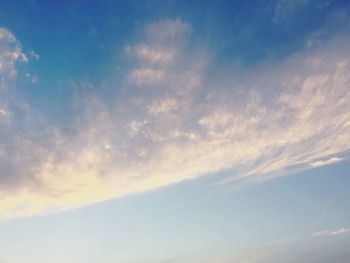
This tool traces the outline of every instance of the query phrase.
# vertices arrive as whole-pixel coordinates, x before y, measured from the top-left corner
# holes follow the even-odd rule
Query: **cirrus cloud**
[[[7,135],[1,138],[0,149],[5,149],[6,154],[0,154],[1,180],[10,182],[0,186],[0,213],[3,218],[60,211],[128,194],[146,191],[208,174],[235,169],[228,181],[240,179],[259,180],[286,174],[287,169],[295,167],[308,168],[318,160],[346,154],[350,148],[350,60],[345,56],[349,51],[349,38],[340,37],[312,50],[301,51],[283,61],[272,63],[264,67],[242,69],[238,72],[226,69],[226,75],[223,79],[211,72],[210,55],[201,48],[195,49],[186,44],[191,33],[191,26],[179,19],[158,21],[145,26],[142,41],[129,45],[125,50],[136,65],[129,68],[124,80],[131,92],[107,102],[97,94],[80,94],[75,101],[77,111],[72,113],[75,117],[69,125],[74,132],[68,132],[62,127],[50,125],[42,115],[33,115],[33,110],[27,110],[26,115],[37,120],[36,125],[25,123],[7,126],[1,123],[1,132]],[[11,75],[15,68],[1,72],[2,76]],[[12,47],[11,52],[19,52],[19,43]],[[2,62],[6,57],[1,52]],[[11,41],[17,42],[13,36]]]

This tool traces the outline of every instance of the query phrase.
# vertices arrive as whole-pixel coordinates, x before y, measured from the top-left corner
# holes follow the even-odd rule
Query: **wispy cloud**
[[[310,166],[315,167],[320,167],[328,165],[337,163],[344,160],[344,158],[336,157],[332,157],[324,160],[320,160],[310,163]]]
[[[139,59],[147,63],[147,62],[153,64],[167,64],[171,63],[174,59],[176,54],[175,53],[175,49],[171,47],[167,48],[162,47],[162,45],[157,46],[153,46],[148,44],[140,44],[140,45],[133,47],[127,47],[126,50],[129,54],[134,56]]]
[[[70,123],[72,133],[51,124],[40,114],[35,114],[29,109],[22,115],[36,120],[35,124],[17,121],[22,125],[2,126],[2,131],[8,137],[2,137],[1,143],[4,154],[0,156],[1,180],[10,182],[12,187],[0,186],[0,214],[5,218],[68,209],[132,193],[145,191],[207,174],[233,169],[239,172],[229,179],[244,178],[258,180],[283,175],[286,168],[298,166],[306,168],[313,163],[349,151],[350,132],[350,60],[345,56],[349,51],[349,39],[342,37],[314,50],[302,51],[281,62],[251,69],[242,69],[238,72],[230,69],[223,69],[224,77],[211,72],[210,55],[201,47],[196,48],[186,44],[191,33],[191,26],[179,19],[158,21],[145,26],[142,40],[128,45],[125,49],[133,63],[124,77],[128,90],[108,103],[97,94],[82,94],[76,98],[75,122]],[[18,45],[14,45],[13,52],[18,52]]]
[[[350,229],[348,228],[337,228],[339,229],[335,229],[325,230],[313,233],[313,236],[316,237],[331,236],[335,236],[341,234],[347,233],[350,232]]]
[[[16,62],[28,62],[28,58],[26,54],[22,51],[22,47],[15,37],[11,32],[4,28],[0,27],[0,75],[2,82],[5,77],[13,77],[17,74],[16,67]]]
[[[156,84],[160,82],[163,78],[164,77],[164,73],[162,70],[149,68],[140,68],[132,71],[129,76],[130,80],[135,83],[139,86],[142,86],[146,84]]]
[[[170,40],[172,42],[175,40],[181,39],[183,36],[191,31],[191,27],[190,25],[179,18],[175,19],[164,19],[160,21],[154,22],[156,23],[151,23],[145,27],[146,39],[149,40],[156,42],[168,42],[168,44]]]
[[[242,262],[257,263],[271,263],[286,262],[290,263],[295,262],[313,262],[317,263],[340,262],[345,263],[349,261],[350,255],[348,252],[348,248],[349,234],[350,230],[347,228],[332,229],[316,232],[310,237],[306,237],[282,244],[265,247],[264,249],[256,251],[251,251],[247,255],[247,259],[243,258]],[[345,235],[341,238],[333,238],[339,235]],[[251,255],[263,255],[259,258]],[[241,262],[239,259],[237,262]]]

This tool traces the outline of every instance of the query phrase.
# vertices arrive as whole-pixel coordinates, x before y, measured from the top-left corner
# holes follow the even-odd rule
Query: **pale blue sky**
[[[328,244],[325,252],[327,257],[335,257],[334,253],[338,248],[341,253],[349,253],[342,245],[344,238],[349,238],[348,234],[336,236],[312,236],[317,232],[330,229],[340,229],[349,226],[349,195],[348,191],[349,179],[346,172],[349,168],[349,161],[342,164],[248,186],[232,191],[225,187],[213,185],[211,177],[172,186],[153,192],[134,195],[56,215],[17,219],[2,223],[0,229],[1,254],[3,262],[46,262],[96,262],[97,260],[108,263],[117,261],[130,262],[252,262],[248,259],[271,253],[270,263],[282,256],[292,259],[300,254],[309,253],[315,261],[309,259],[305,262],[317,262],[319,249],[324,243]]]
[[[0,263],[40,262],[213,263],[338,262],[349,262],[350,256],[346,245],[350,240],[349,150],[350,130],[350,8],[348,1],[305,0],[243,1],[68,1],[13,0],[0,2]]]

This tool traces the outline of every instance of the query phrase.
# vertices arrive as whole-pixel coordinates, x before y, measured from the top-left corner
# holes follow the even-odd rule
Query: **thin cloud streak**
[[[331,158],[323,160],[319,160],[311,163],[310,166],[315,167],[320,167],[333,164],[337,163],[341,161],[345,160],[345,158],[335,157],[331,157]]]
[[[338,229],[326,230],[313,233],[313,236],[316,237],[331,236],[335,236],[341,234],[347,233],[350,232],[350,229],[348,228],[340,228]]]

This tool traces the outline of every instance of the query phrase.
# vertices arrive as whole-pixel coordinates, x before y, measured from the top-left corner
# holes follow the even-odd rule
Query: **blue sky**
[[[24,1],[12,0],[0,2],[0,262],[97,262],[214,263],[349,262],[350,256],[346,245],[350,240],[349,152],[350,148],[350,6],[348,1],[303,0],[247,1]]]

